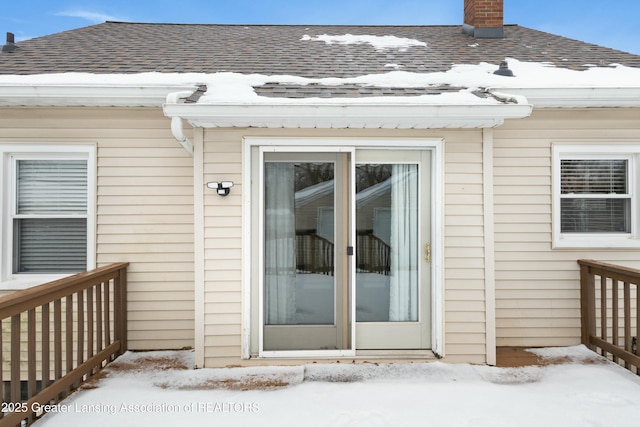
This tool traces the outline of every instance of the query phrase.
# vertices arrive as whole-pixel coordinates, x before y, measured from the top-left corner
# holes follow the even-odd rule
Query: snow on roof
[[[385,36],[365,35],[354,35],[350,34],[342,35],[329,35],[326,34],[313,37],[305,35],[300,39],[303,41],[323,41],[327,44],[341,44],[345,45],[354,44],[368,44],[377,50],[393,49],[397,49],[401,51],[406,51],[409,47],[420,46],[426,47],[427,43],[413,39],[397,37],[390,35]]]
[[[352,104],[367,103],[446,105],[488,105],[501,103],[496,98],[476,96],[473,92],[479,89],[524,88],[562,89],[567,88],[640,88],[640,69],[614,64],[607,67],[591,67],[584,71],[569,70],[544,63],[524,62],[508,58],[508,65],[516,76],[508,77],[493,74],[498,65],[486,63],[453,65],[447,72],[420,73],[395,70],[386,73],[372,74],[346,78],[329,77],[323,78],[309,78],[285,75],[242,74],[233,72],[203,73],[166,73],[112,74],[66,73],[31,75],[0,75],[0,94],[6,97],[10,88],[20,87],[24,88],[46,86],[77,87],[142,87],[158,85],[171,86],[205,84],[208,91],[198,100],[199,104],[289,104],[293,103],[308,104]],[[259,96],[254,88],[268,83],[289,84],[303,86],[311,84],[336,86],[348,84],[386,88],[418,88],[447,86],[464,88],[457,92],[448,92],[437,95],[361,97],[339,98],[282,98]],[[526,103],[524,98],[514,97],[511,101]]]

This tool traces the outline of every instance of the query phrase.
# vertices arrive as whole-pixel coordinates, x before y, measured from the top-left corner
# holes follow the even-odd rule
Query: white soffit
[[[526,118],[532,113],[532,106],[527,104],[455,105],[409,104],[391,103],[357,104],[307,104],[280,104],[165,104],[163,108],[166,116],[185,118],[192,126],[205,128],[224,127],[295,128],[388,128],[411,129],[446,128],[482,128],[499,126],[507,119]]]

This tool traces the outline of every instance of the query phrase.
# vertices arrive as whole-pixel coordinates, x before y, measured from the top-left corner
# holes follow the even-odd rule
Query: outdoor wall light
[[[230,193],[230,188],[235,184],[231,181],[223,181],[221,182],[209,182],[207,183],[207,187],[216,190],[218,195],[222,196],[226,196]]]

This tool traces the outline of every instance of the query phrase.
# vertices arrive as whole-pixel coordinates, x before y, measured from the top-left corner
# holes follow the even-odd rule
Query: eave
[[[195,91],[198,86],[190,85],[159,85],[155,84],[145,85],[99,84],[22,84],[0,83],[0,106],[107,106],[130,107],[160,107],[166,100],[168,94],[178,91]]]
[[[527,104],[486,104],[450,105],[394,103],[390,101],[385,103],[317,103],[237,104],[202,104],[166,103],[163,108],[165,115],[172,118],[178,117],[187,120],[192,126],[208,128],[223,127],[292,128],[388,128],[411,129],[446,128],[490,128],[499,126],[507,119],[514,119],[527,117],[531,114],[532,106]]]

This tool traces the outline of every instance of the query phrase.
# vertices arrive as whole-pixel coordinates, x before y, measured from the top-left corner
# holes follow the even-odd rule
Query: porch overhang
[[[415,104],[387,102],[383,103],[350,103],[346,101],[342,103],[307,103],[243,104],[239,103],[211,104],[202,104],[166,103],[163,107],[165,115],[172,118],[179,117],[186,120],[194,127],[213,128],[228,127],[277,128],[305,128],[370,129],[375,128],[408,129],[455,128],[491,128],[499,126],[507,119],[516,119],[528,117],[532,111],[532,106],[527,103],[507,103],[456,105],[440,104]]]

